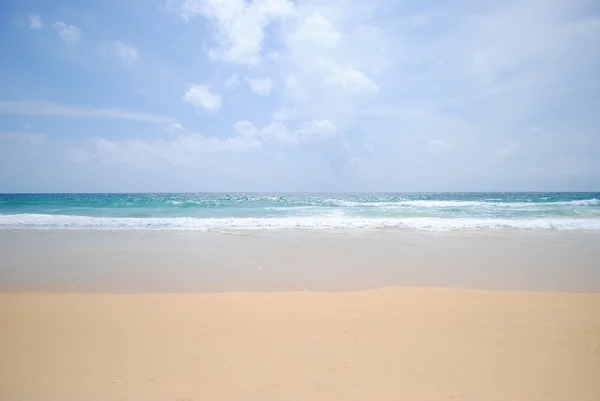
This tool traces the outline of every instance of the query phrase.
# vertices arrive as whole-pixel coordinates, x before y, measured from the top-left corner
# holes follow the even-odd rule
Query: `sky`
[[[501,0],[480,1],[404,0],[127,0],[4,0],[0,4],[0,192],[406,191],[600,191],[600,3],[595,0]]]

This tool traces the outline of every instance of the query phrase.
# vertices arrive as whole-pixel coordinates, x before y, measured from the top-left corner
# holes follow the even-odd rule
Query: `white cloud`
[[[43,24],[41,18],[41,16],[36,14],[31,14],[28,16],[29,20],[29,25],[30,29],[36,30],[40,30],[43,28]]]
[[[352,91],[356,91],[379,92],[379,87],[363,73],[350,67],[342,67],[331,64],[327,67],[331,70],[331,74],[328,79],[328,82],[334,83]]]
[[[269,95],[273,87],[273,82],[268,78],[261,79],[257,78],[246,78],[247,83],[253,92],[258,95],[263,96]]]
[[[249,121],[237,121],[234,126],[238,134],[243,137],[256,138],[267,142],[271,141],[285,143],[296,143],[298,139],[296,135],[292,132],[283,124],[279,122],[273,122],[267,126],[259,130]]]
[[[261,129],[259,133],[260,137],[267,141],[272,141],[284,143],[297,143],[298,139],[297,133],[291,132],[283,123],[279,122],[273,122],[265,127]]]
[[[185,101],[203,109],[210,113],[214,113],[218,111],[221,107],[221,99],[219,95],[211,93],[209,87],[205,85],[198,85],[192,84],[186,92],[184,96]]]
[[[279,121],[274,121],[261,129],[257,129],[250,121],[238,121],[235,125],[235,129],[238,134],[243,137],[254,137],[266,142],[273,142],[289,144],[296,144],[301,141],[306,142],[313,142],[331,139],[341,134],[338,128],[328,120],[321,120],[307,122],[303,124],[301,129],[294,131],[290,130],[285,124]]]
[[[238,64],[255,65],[260,62],[262,47],[266,29],[268,25],[289,15],[294,12],[294,4],[288,0],[256,0],[249,2],[245,0],[166,0],[166,8],[179,14],[181,18],[188,21],[199,15],[209,19],[213,24],[215,41],[218,45],[210,50],[209,55],[214,59]]]
[[[279,57],[273,67],[277,72],[270,71],[269,75],[275,80],[282,82],[283,86],[284,102],[279,107],[295,110],[298,120],[330,120],[341,126],[349,127],[355,120],[356,112],[376,98],[372,95],[379,92],[379,86],[375,82],[384,84],[387,77],[381,76],[391,64],[391,58],[395,54],[387,52],[386,47],[389,43],[384,30],[373,17],[375,7],[364,3],[333,0],[329,2],[296,2],[296,13],[280,27],[282,48],[278,48]]]
[[[337,125],[346,127],[356,115],[356,111],[380,89],[373,80],[382,65],[379,57],[372,57],[385,42],[382,32],[371,25],[358,22],[362,16],[348,20],[346,15],[354,12],[353,7],[345,8],[341,2],[334,1],[326,4],[310,2],[296,3],[297,10],[275,33],[274,42],[279,38],[282,46],[275,49],[277,57],[261,66],[261,71],[267,71],[272,80],[282,82],[283,101],[271,117],[272,123],[263,128],[253,127],[259,137],[266,141],[293,143],[314,142],[330,139],[342,134]],[[299,125],[287,123],[292,120],[298,121]]]
[[[128,120],[149,123],[167,123],[175,121],[172,117],[149,113],[131,111],[111,108],[112,109],[95,108],[79,106],[70,106],[57,103],[38,101],[24,101],[0,100],[0,114],[19,115],[42,116],[72,117],[77,118],[102,118]]]
[[[225,81],[224,86],[227,89],[234,89],[238,87],[240,82],[239,81],[237,74],[232,74],[230,78],[229,78]]]
[[[299,41],[314,42],[314,44],[326,47],[332,47],[336,46],[342,37],[341,32],[337,31],[330,21],[325,18],[319,13],[315,12],[303,20],[298,29],[298,31],[291,35],[292,40]]]
[[[273,113],[272,118],[275,121],[280,121],[285,122],[283,121],[291,120],[296,118],[296,111],[292,109],[283,108],[279,108]]]
[[[172,133],[183,131],[184,129],[182,125],[178,123],[169,123],[165,129],[165,132]]]
[[[105,54],[110,56],[119,58],[125,62],[134,61],[139,58],[139,53],[136,48],[121,41],[117,40],[109,45],[104,52]]]
[[[293,100],[308,100],[309,96],[307,92],[303,87],[300,81],[297,77],[293,76],[288,76],[285,80],[285,92],[288,97]]]
[[[68,43],[73,43],[78,41],[83,38],[84,34],[80,29],[73,25],[67,24],[61,21],[53,23],[53,28],[57,31],[60,38],[64,41]]]
[[[250,153],[260,151],[263,143],[254,136],[244,136],[238,135],[233,137],[223,138],[212,136],[205,136],[201,134],[187,131],[182,127],[178,135],[167,140],[163,139],[153,140],[117,140],[97,139],[92,142],[92,148],[88,150],[78,149],[73,149],[68,156],[71,161],[85,163],[96,160],[106,164],[121,164],[136,167],[154,166],[158,163],[164,163],[175,166],[191,166],[198,160],[198,155],[221,153]]]
[[[239,121],[234,124],[234,127],[237,133],[241,136],[254,136],[256,135],[258,131],[257,130],[251,122],[247,121]]]
[[[337,127],[329,120],[320,120],[316,121],[312,121],[304,124],[302,129],[298,131],[298,134],[302,140],[309,141],[314,141],[327,140],[335,137],[341,134]]]

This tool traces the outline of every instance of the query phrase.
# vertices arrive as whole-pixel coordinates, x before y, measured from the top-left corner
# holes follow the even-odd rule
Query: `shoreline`
[[[116,292],[106,291],[80,291],[77,287],[57,288],[9,288],[5,290],[0,289],[0,296],[22,295],[41,296],[51,295],[66,296],[121,296],[125,297],[134,296],[223,296],[231,295],[236,296],[258,296],[275,297],[279,295],[307,295],[311,296],[328,295],[358,295],[364,293],[382,291],[407,291],[411,290],[424,291],[478,293],[492,293],[521,296],[530,294],[534,295],[587,297],[592,296],[600,296],[600,292],[596,291],[585,292],[563,291],[555,291],[528,289],[524,290],[502,289],[488,289],[465,287],[449,286],[394,285],[356,289],[324,290],[296,289],[292,288],[269,291],[249,290],[186,292],[134,292],[120,291]]]
[[[372,218],[352,216],[340,217],[329,216],[315,217],[300,216],[286,217],[195,217],[188,216],[158,217],[116,217],[98,216],[17,214],[11,215],[1,214],[0,219],[0,230],[29,230],[50,231],[54,230],[75,231],[86,231],[179,232],[200,232],[204,233],[239,232],[306,230],[311,232],[356,230],[373,231],[378,230],[435,231],[442,232],[453,231],[457,232],[498,231],[533,231],[600,232],[600,218],[572,218],[542,216],[535,218],[456,218],[434,217]]]

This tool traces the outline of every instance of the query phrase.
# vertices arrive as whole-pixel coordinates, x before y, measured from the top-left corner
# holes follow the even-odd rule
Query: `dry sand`
[[[409,400],[432,401],[448,399],[482,401],[519,400],[600,401],[600,295],[478,291],[436,288],[386,288],[377,290],[341,293],[148,294],[127,295],[109,294],[15,293],[0,294],[0,401],[159,400],[163,401],[276,400]]]

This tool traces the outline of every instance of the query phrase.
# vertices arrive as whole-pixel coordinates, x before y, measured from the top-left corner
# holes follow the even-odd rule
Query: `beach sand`
[[[387,230],[305,231],[301,230],[216,232],[123,231],[39,230],[0,231],[0,291],[26,290],[131,293],[195,293],[243,291],[274,292],[299,290],[322,291],[343,291],[379,288],[385,286],[424,286],[527,291],[600,293],[600,232],[537,231],[476,231],[434,232],[407,230]]]
[[[600,295],[503,292],[436,288],[384,288],[357,292],[335,293],[290,292],[282,293],[176,294],[104,294],[0,293],[0,399],[5,401],[156,400],[257,400],[400,400],[563,400],[600,401]]]
[[[521,401],[525,400],[600,401],[600,234],[571,232],[463,232],[437,233],[406,231],[304,232],[300,231],[207,233],[44,231],[0,231],[0,401],[146,401],[417,400]]]

